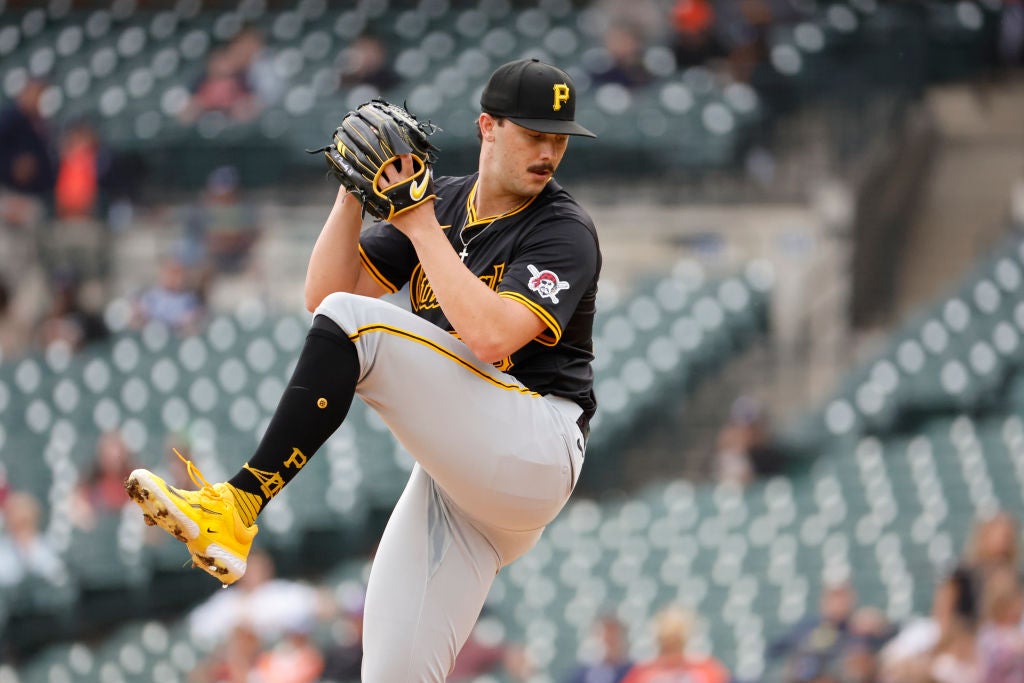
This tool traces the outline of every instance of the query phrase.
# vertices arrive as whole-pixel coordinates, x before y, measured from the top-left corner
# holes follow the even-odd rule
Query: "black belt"
[[[589,438],[589,433],[590,429],[589,424],[589,420],[585,413],[581,413],[581,414],[577,420],[576,423],[580,430],[583,436],[584,442],[587,442]]]

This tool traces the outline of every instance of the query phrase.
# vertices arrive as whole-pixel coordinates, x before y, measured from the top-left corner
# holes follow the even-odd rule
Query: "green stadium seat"
[[[136,589],[144,586],[148,576],[148,568],[144,565],[130,529],[136,523],[141,527],[141,520],[131,517],[112,514],[98,516],[96,528],[91,530],[75,530],[65,556],[66,562],[81,589],[99,591]]]
[[[19,671],[19,680],[23,683],[52,683],[56,681],[92,681],[96,666],[95,657],[91,649],[81,642],[56,644],[47,648]]]

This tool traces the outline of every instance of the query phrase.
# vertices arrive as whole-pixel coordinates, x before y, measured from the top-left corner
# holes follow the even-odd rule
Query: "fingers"
[[[392,162],[385,166],[380,185],[384,188],[408,178],[412,176],[413,172],[412,154],[404,154],[397,157],[397,160]],[[401,171],[398,167],[400,163]]]

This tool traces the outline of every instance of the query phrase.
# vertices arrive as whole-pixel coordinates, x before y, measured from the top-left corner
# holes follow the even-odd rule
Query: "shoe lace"
[[[219,495],[214,487],[208,481],[196,465],[190,460],[186,458],[179,452],[177,448],[172,448],[173,452],[185,463],[188,475],[194,484],[201,489],[203,493],[219,497]]]

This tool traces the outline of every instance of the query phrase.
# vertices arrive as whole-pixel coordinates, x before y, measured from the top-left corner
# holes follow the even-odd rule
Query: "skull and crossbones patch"
[[[539,270],[532,264],[527,267],[532,277],[528,282],[528,286],[530,290],[537,293],[543,298],[548,298],[555,304],[559,303],[558,292],[565,290],[570,288],[570,284],[562,280],[553,272],[549,270]]]

